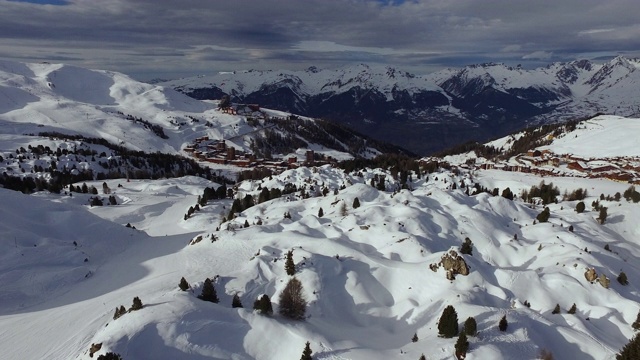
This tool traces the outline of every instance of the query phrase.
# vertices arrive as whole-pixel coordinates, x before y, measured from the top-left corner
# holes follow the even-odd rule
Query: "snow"
[[[630,134],[640,134],[640,119],[636,118],[629,118],[607,115],[602,115],[586,121],[581,122],[577,129],[559,138],[553,140],[552,144],[545,146],[539,147],[540,150],[548,149],[557,154],[570,154],[581,157],[586,158],[625,157],[640,157],[640,137],[634,136],[630,136]]]
[[[631,326],[639,312],[640,244],[640,204],[600,200],[609,210],[605,224],[596,221],[599,212],[588,206],[600,196],[624,192],[630,185],[603,179],[540,176],[495,170],[440,171],[419,179],[412,173],[411,190],[402,190],[386,169],[367,169],[351,174],[330,166],[290,169],[268,178],[237,183],[237,195],[257,198],[262,188],[304,187],[309,198],[293,193],[255,205],[223,224],[233,199],[213,200],[185,220],[184,215],[206,188],[220,185],[198,177],[150,180],[106,180],[119,205],[89,207],[89,194],[40,192],[28,196],[0,188],[0,353],[8,359],[89,359],[90,344],[101,343],[102,348],[94,357],[112,350],[127,359],[285,359],[299,357],[308,340],[317,360],[418,359],[423,352],[430,360],[452,359],[455,339],[438,338],[437,323],[446,305],[454,305],[461,325],[469,315],[477,319],[479,335],[471,338],[468,359],[535,359],[543,348],[559,359],[611,359],[635,333]],[[137,83],[119,74],[87,71],[61,65],[0,62],[1,109],[10,109],[0,115],[0,152],[9,152],[20,146],[74,146],[74,142],[23,135],[44,128],[105,137],[124,138],[131,147],[177,153],[183,143],[205,134],[227,136],[247,130],[240,117],[217,113],[213,103],[197,102],[159,87]],[[608,116],[594,119],[547,146],[556,153],[569,152],[588,157],[637,156],[637,120]],[[545,180],[564,190],[587,189],[587,211],[577,214],[574,200],[548,204],[552,216],[546,224],[534,220],[544,207],[522,202],[519,193]],[[284,256],[291,249],[308,304],[305,321],[289,320],[278,314],[278,298],[290,277],[284,269]],[[120,109],[160,124],[189,114],[210,119],[215,125],[209,132],[195,125],[171,130],[169,141],[161,141],[116,113]],[[451,250],[457,250],[467,237],[473,241],[473,255],[462,255],[471,271],[447,281],[444,269],[429,269]],[[485,193],[468,195],[464,191],[475,183],[487,188],[512,189],[515,201]],[[271,296],[276,312],[272,317],[252,312],[252,303],[263,294]],[[206,278],[214,279],[220,303],[208,303],[197,299]],[[145,306],[113,321],[114,308],[129,305],[137,295]],[[584,272],[591,267],[611,280],[610,288],[586,281]],[[97,82],[90,92],[64,78],[74,74]],[[387,189],[380,191],[369,185],[373,176],[384,176]],[[615,280],[623,270],[631,282],[625,287]],[[238,294],[245,308],[231,308],[231,298]],[[183,293],[177,285],[184,276],[192,287]],[[496,324],[505,315],[510,325],[501,333]],[[550,314],[556,304],[560,304],[562,314]],[[103,181],[86,181],[100,190]],[[577,314],[566,313],[575,302]],[[356,197],[362,206],[352,208]]]
[[[7,240],[3,246],[0,323],[3,353],[10,358],[64,358],[87,359],[90,343],[103,343],[102,353],[113,350],[125,358],[186,359],[222,358],[237,359],[278,359],[299,356],[306,341],[310,341],[316,359],[385,359],[401,357],[417,358],[423,353],[432,359],[450,359],[455,339],[438,338],[436,324],[445,306],[454,304],[461,324],[469,315],[477,318],[480,336],[472,338],[468,359],[533,359],[543,347],[559,358],[611,359],[633,333],[630,326],[638,312],[636,284],[640,269],[633,260],[640,256],[639,229],[632,220],[640,211],[637,204],[608,202],[609,220],[602,226],[595,221],[596,212],[574,213],[575,201],[550,205],[552,216],[549,223],[532,225],[541,208],[485,194],[466,196],[461,189],[450,190],[451,181],[469,181],[468,174],[437,173],[414,183],[414,191],[380,192],[367,184],[377,170],[364,171],[362,178],[327,166],[290,170],[270,179],[242,183],[239,191],[258,195],[257,184],[271,188],[283,184],[323,184],[331,189],[348,184],[339,194],[301,199],[293,194],[252,207],[216,231],[232,200],[214,200],[186,221],[181,217],[206,186],[217,186],[196,177],[163,180],[109,181],[121,205],[90,208],[80,193],[72,197],[42,193],[29,196],[1,189],[2,237]],[[308,303],[307,321],[295,322],[276,315],[267,317],[251,312],[252,301],[265,292],[277,306],[278,295],[286,283],[283,258],[288,249],[292,249]],[[472,272],[451,282],[445,279],[443,270],[432,272],[427,265],[438,262],[443,253],[459,247],[465,236],[473,240],[473,256],[464,256]],[[475,172],[475,180],[488,187],[509,187],[516,193],[543,180],[529,175],[491,170]],[[587,188],[592,195],[625,190],[626,185],[605,180],[558,178],[552,182],[562,189]],[[204,278],[215,278],[220,304],[205,303],[197,299]],[[612,280],[610,289],[586,282],[583,272],[592,266]],[[133,297],[139,295],[146,307],[113,320],[115,306],[129,306]],[[510,324],[507,333],[497,331],[497,321],[505,314]],[[625,288],[614,279],[624,269],[632,283]],[[245,308],[231,309],[231,297],[238,292]],[[176,286],[183,275],[193,288],[183,293]],[[565,314],[573,302],[579,307],[576,315]],[[550,313],[557,302],[564,311],[557,316]],[[242,228],[244,221],[254,224],[260,218],[264,224]],[[356,196],[362,204],[357,210],[350,207]],[[187,245],[200,234],[202,242]],[[282,219],[285,212],[291,213],[292,220]],[[573,233],[566,230],[571,223],[577,228]],[[324,208],[324,217],[317,217],[319,208]],[[615,252],[602,249],[608,243]],[[420,341],[410,342],[416,332]],[[122,226],[130,222],[137,230]],[[344,202],[348,213],[340,212]],[[521,305],[527,299],[532,308]]]

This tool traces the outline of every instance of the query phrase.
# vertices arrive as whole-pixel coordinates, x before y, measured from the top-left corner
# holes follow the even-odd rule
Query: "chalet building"
[[[569,163],[568,162],[567,168],[569,169],[581,171],[588,171],[589,169],[587,165],[581,161],[573,161]]]
[[[313,165],[315,160],[315,155],[313,150],[307,150],[306,155],[305,162],[310,165]]]
[[[606,164],[606,165],[595,166],[589,169],[593,172],[605,172],[618,170],[619,169],[615,166],[610,164]]]
[[[229,147],[227,150],[227,160],[234,160],[236,159],[236,155],[235,148],[233,147]]]

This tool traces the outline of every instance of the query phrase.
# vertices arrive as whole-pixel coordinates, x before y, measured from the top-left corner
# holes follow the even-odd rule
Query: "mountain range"
[[[640,327],[640,280],[638,225],[640,193],[632,186],[640,181],[639,119],[608,115],[520,131],[484,144],[471,144],[442,157],[416,159],[400,155],[351,130],[310,118],[252,105],[220,108],[218,101],[199,101],[166,87],[140,83],[123,74],[59,64],[0,63],[0,357],[10,359],[114,359],[187,359],[276,360],[298,358],[307,344],[315,360],[451,359],[457,356],[467,359],[613,359]],[[299,282],[298,315],[292,318],[285,295],[294,278]],[[238,166],[229,155],[271,153],[272,160]],[[231,175],[274,162],[279,170],[232,181]],[[304,161],[309,150],[345,162]],[[233,149],[220,164],[212,149],[220,145]],[[454,333],[464,331],[469,344],[462,354]],[[217,301],[202,301],[208,285],[215,290]],[[273,312],[263,310],[264,295]]]
[[[228,94],[233,101],[259,104],[266,107],[339,122],[374,138],[402,146],[415,153],[426,155],[470,140],[483,141],[501,136],[528,126],[592,116],[597,113],[633,116],[640,114],[640,107],[635,101],[640,95],[640,60],[620,57],[604,63],[582,60],[565,63],[555,63],[537,69],[527,69],[491,63],[446,69],[426,75],[416,75],[390,67],[361,64],[334,70],[323,70],[311,67],[303,71],[245,71],[223,72],[210,76],[201,76],[160,83],[197,99],[218,99]]]

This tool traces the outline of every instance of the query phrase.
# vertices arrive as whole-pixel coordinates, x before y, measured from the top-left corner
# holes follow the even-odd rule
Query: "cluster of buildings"
[[[254,154],[239,150],[232,146],[228,146],[225,140],[210,140],[208,136],[204,136],[195,139],[193,143],[183,149],[187,153],[199,160],[215,164],[230,165],[245,168],[261,167],[270,169],[276,171],[282,171],[304,165],[309,166],[322,165],[328,162],[323,160],[316,160],[316,153],[312,150],[307,150],[303,162],[293,156],[286,159],[273,159],[269,160],[261,158],[257,158]]]
[[[524,154],[518,155],[508,162],[501,163],[487,162],[477,165],[482,169],[497,169],[505,171],[511,171],[536,174],[546,176],[575,176],[577,172],[583,176],[593,178],[606,178],[618,181],[640,184],[640,157],[615,157],[603,159],[587,159],[573,155],[557,155],[548,150],[533,150]]]

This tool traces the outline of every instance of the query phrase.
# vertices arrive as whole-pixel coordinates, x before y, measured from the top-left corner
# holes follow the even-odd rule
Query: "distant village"
[[[640,157],[617,157],[602,159],[587,159],[573,155],[562,154],[562,155],[555,154],[548,150],[533,150],[523,154],[517,155],[509,161],[501,162],[485,162],[477,165],[473,162],[465,165],[483,169],[497,169],[505,171],[511,171],[535,174],[545,176],[576,176],[594,178],[605,178],[617,181],[636,184],[640,184]]]
[[[302,166],[319,166],[337,162],[333,158],[325,156],[321,154],[317,154],[312,150],[307,150],[303,159],[293,156],[284,159],[280,158],[265,159],[256,157],[254,154],[237,149],[233,146],[228,145],[226,140],[222,139],[217,140],[211,139],[207,136],[203,136],[197,138],[182,150],[199,160],[215,164],[228,165],[244,168],[265,168],[277,173]],[[261,107],[257,104],[233,104],[221,104],[220,110],[224,113],[236,115],[239,114],[259,112]]]

